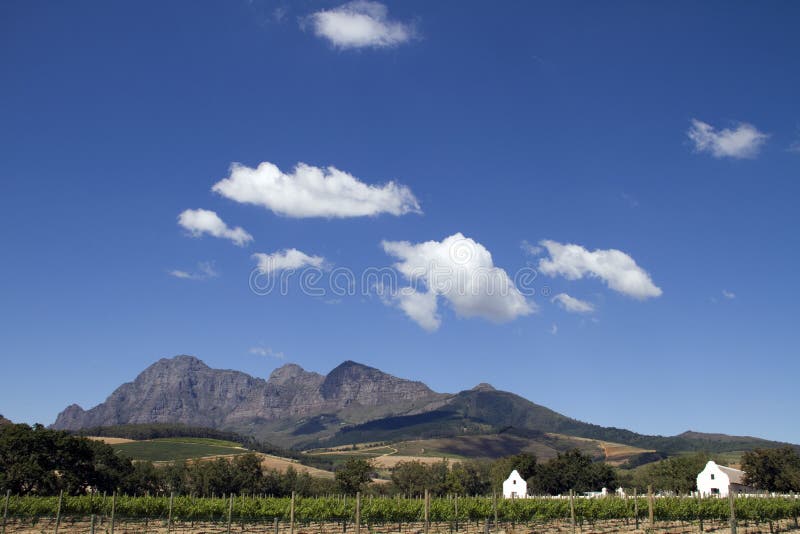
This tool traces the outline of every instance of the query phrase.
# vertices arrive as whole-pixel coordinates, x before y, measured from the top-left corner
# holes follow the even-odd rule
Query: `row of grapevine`
[[[509,500],[483,497],[463,497],[457,499],[449,498],[431,499],[429,518],[433,522],[466,521],[482,521],[497,516],[498,520],[519,522],[568,519],[570,515],[569,499],[537,498]],[[117,517],[140,518],[167,518],[170,508],[170,496],[116,496],[63,496],[61,511],[62,516],[110,515],[113,507]],[[730,513],[728,499],[699,499],[688,497],[664,497],[654,499],[653,512],[657,521],[726,520]],[[637,504],[630,498],[609,497],[596,499],[574,498],[575,518],[590,521],[633,518],[637,508],[640,519],[648,516],[648,499],[640,496]],[[415,522],[424,520],[424,500],[397,498],[363,499],[361,506],[361,520],[370,523]],[[799,517],[800,513],[800,497],[756,497],[735,499],[736,518],[760,522]],[[309,522],[353,521],[355,515],[355,499],[336,497],[296,498],[293,515],[297,521]],[[175,496],[172,502],[172,516],[175,521],[221,520],[227,517],[230,501],[226,498],[198,498],[187,496]],[[235,496],[232,503],[232,517],[243,520],[289,519],[291,504],[290,498],[262,498]],[[8,503],[8,515],[12,517],[51,517],[56,515],[59,497],[12,496]]]

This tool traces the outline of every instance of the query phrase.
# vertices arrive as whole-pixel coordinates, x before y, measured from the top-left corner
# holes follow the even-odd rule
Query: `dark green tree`
[[[571,490],[578,492],[597,491],[604,487],[610,490],[616,487],[616,475],[612,467],[602,462],[594,462],[591,456],[584,454],[577,448],[564,453],[559,453],[557,457],[539,465],[534,476],[528,480],[528,488],[530,493],[563,494]]]
[[[787,446],[782,448],[772,449],[757,449],[744,453],[742,460],[742,468],[746,474],[746,483],[763,490],[778,492],[800,491],[800,455],[791,447]]]
[[[341,465],[335,472],[335,478],[341,491],[346,494],[353,494],[364,489],[364,488],[371,480],[374,469],[371,463],[367,460],[355,458],[350,458]]]

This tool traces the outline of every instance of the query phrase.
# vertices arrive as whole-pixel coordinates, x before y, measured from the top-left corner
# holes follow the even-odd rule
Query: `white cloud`
[[[723,297],[730,300],[735,299],[736,297],[735,293],[732,292],[727,290],[723,289],[721,293],[722,293]]]
[[[741,123],[734,129],[727,129],[717,130],[709,124],[692,118],[692,125],[686,133],[694,144],[697,152],[707,152],[718,158],[726,157],[739,158],[754,158],[763,144],[768,140],[769,135],[761,132],[751,124]]]
[[[418,292],[409,286],[400,290],[394,297],[399,308],[410,318],[424,329],[428,331],[435,331],[441,326],[441,317],[438,313],[437,308],[437,295],[434,291]]]
[[[256,346],[249,349],[249,353],[252,354],[265,357],[271,357],[282,360],[285,359],[285,354],[282,352],[278,352],[269,347]]]
[[[390,297],[413,320],[429,331],[436,330],[442,321],[437,311],[437,297],[442,297],[460,317],[480,317],[495,322],[506,322],[535,311],[535,304],[529,301],[522,295],[504,270],[494,266],[490,252],[482,245],[458,233],[440,241],[431,241],[415,244],[405,241],[382,241],[383,251],[401,260],[393,266],[416,287],[403,288]]]
[[[550,333],[553,335],[557,335],[558,331],[558,325],[555,323],[554,322],[551,326]]]
[[[532,244],[526,240],[521,241],[521,247],[524,253],[530,256],[534,257],[539,255],[543,252],[543,248],[540,246]]]
[[[590,313],[595,310],[594,305],[588,302],[573,297],[565,293],[561,293],[553,297],[552,301],[557,303],[566,311],[574,313]]]
[[[212,262],[199,262],[197,265],[197,270],[194,272],[189,272],[181,270],[173,270],[169,272],[170,275],[180,279],[201,280],[205,280],[218,277],[219,275],[215,269]]]
[[[299,163],[290,174],[283,173],[276,165],[263,161],[256,169],[239,164],[232,165],[229,177],[218,182],[212,187],[213,191],[238,202],[262,206],[280,215],[299,218],[315,217],[341,218],[346,217],[373,216],[383,213],[398,215],[409,213],[421,213],[419,203],[409,188],[391,181],[382,185],[370,185],[360,181],[350,174],[331,166],[324,169]]]
[[[572,244],[563,244],[549,240],[544,240],[539,243],[546,248],[551,258],[542,258],[539,263],[539,271],[550,276],[560,275],[570,280],[580,279],[586,276],[600,278],[613,290],[634,298],[641,299],[660,296],[663,292],[652,281],[648,273],[636,264],[633,258],[621,251],[613,249],[589,251],[580,245]]]
[[[278,271],[285,270],[293,270],[305,267],[310,267],[325,268],[325,261],[324,257],[318,256],[312,256],[293,248],[275,252],[271,254],[259,253],[253,254],[252,257],[258,260],[258,269],[263,274],[267,274]]]
[[[229,239],[239,246],[244,246],[254,238],[241,227],[231,228],[213,211],[202,209],[187,209],[178,216],[178,224],[190,232],[193,237],[199,237],[204,234],[208,234],[215,237]]]
[[[414,35],[413,29],[410,25],[388,19],[388,10],[386,6],[378,2],[362,0],[357,0],[342,5],[333,9],[317,11],[308,17],[317,36],[326,39],[337,48],[344,49],[363,48],[367,47],[376,48],[392,47],[409,41]]]

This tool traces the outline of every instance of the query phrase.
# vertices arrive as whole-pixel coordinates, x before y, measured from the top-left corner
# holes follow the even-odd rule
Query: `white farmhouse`
[[[736,494],[745,493],[750,493],[756,491],[752,487],[745,485],[745,472],[740,470],[724,466],[720,466],[713,461],[709,461],[703,470],[697,476],[697,487],[700,494],[704,496],[712,495],[716,495],[724,497],[732,493]]]
[[[513,470],[508,478],[503,483],[503,494],[505,498],[527,498],[527,483],[520,475],[517,470]]]

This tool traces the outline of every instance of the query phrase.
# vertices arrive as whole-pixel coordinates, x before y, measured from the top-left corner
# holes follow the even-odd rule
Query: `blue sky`
[[[800,443],[800,430],[785,419],[798,408],[797,282],[800,133],[799,5],[790,2],[536,3],[397,2],[253,2],[5,2],[0,5],[0,251],[0,357],[0,412],[16,421],[52,423],[60,410],[74,401],[89,409],[158,358],[189,352],[215,367],[238,369],[263,377],[287,361],[323,373],[349,358],[451,393],[485,381],[581,420],[662,435],[691,430],[745,434]],[[323,290],[337,268],[359,275],[369,268],[392,267],[398,285],[379,294],[307,295],[297,284],[301,273],[319,273]],[[440,260],[457,275],[481,272],[510,290],[502,295],[453,293],[414,268]],[[254,294],[249,278],[293,273],[286,293]],[[515,275],[538,273],[523,289]],[[467,259],[452,254],[453,245],[466,246]]]

